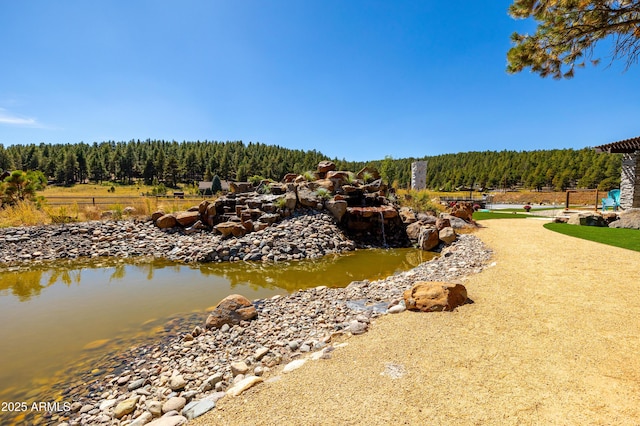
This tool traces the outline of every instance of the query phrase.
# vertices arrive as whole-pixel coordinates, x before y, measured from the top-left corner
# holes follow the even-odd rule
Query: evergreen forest
[[[449,191],[472,188],[480,190],[524,188],[535,190],[549,189],[560,190],[571,188],[594,188],[608,190],[619,186],[622,156],[618,154],[596,153],[592,148],[527,151],[484,151],[398,159],[390,157],[366,162],[356,162],[329,158],[318,151],[295,150],[261,143],[244,143],[240,141],[208,141],[182,142],[158,140],[132,140],[127,142],[114,142],[66,144],[40,144],[0,146],[0,171],[24,170],[42,172],[50,184],[67,185],[91,182],[116,182],[130,184],[141,181],[149,185],[163,184],[170,187],[212,180],[214,176],[227,180],[245,181],[256,176],[278,181],[287,173],[302,173],[315,169],[319,161],[328,160],[335,162],[338,170],[356,171],[368,165],[379,170],[383,178],[398,188],[408,188],[411,180],[411,162],[421,160],[427,161],[427,189]]]

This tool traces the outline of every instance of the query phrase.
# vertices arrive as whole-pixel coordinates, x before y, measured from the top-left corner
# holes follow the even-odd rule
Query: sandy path
[[[492,424],[578,424],[640,425],[640,253],[576,239],[545,230],[540,220],[507,220],[484,221],[485,227],[477,235],[495,250],[496,265],[467,280],[465,284],[474,304],[462,306],[456,312],[422,314],[410,312],[386,316],[376,321],[368,334],[348,339],[348,346],[334,351],[330,360],[311,361],[277,381],[260,385],[237,398],[223,398],[216,409],[192,424],[270,425],[365,424]],[[390,363],[401,366],[407,374],[395,379],[382,374]]]

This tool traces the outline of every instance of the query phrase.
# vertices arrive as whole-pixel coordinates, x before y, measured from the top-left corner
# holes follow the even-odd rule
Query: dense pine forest
[[[294,150],[260,143],[226,142],[211,141],[183,142],[157,140],[133,141],[68,144],[13,145],[6,147],[0,146],[0,170],[41,171],[49,182],[62,185],[71,185],[79,183],[112,181],[127,184],[141,180],[150,185],[160,183],[172,187],[185,183],[192,184],[200,180],[211,181],[214,176],[227,180],[245,181],[255,175],[279,181],[288,172],[301,173],[314,169],[319,161],[328,159],[335,162],[339,170],[356,170],[366,166],[376,167],[385,179],[399,188],[408,188],[411,177],[411,161],[427,160],[427,187],[436,190],[451,191],[459,188],[498,189],[521,187],[537,190],[546,189],[564,190],[568,188],[596,188],[606,190],[619,186],[622,156],[614,154],[598,154],[591,148],[529,151],[491,151],[450,154],[418,158],[394,159],[390,157],[365,163],[328,158],[319,151]]]

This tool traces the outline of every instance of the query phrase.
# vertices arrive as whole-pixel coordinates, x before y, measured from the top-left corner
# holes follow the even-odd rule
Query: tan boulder
[[[467,293],[466,289],[463,285],[443,282],[417,282],[412,288],[405,291],[403,296],[407,309],[425,312],[444,311],[451,311],[457,307],[463,305],[467,299]]]
[[[318,204],[322,202],[321,198],[315,193],[315,188],[310,185],[299,185],[297,193],[298,200],[301,205],[306,207],[317,208]]]
[[[294,173],[288,173],[283,177],[282,181],[283,183],[287,183],[294,182],[295,180],[299,175]]]
[[[224,222],[214,226],[214,230],[221,233],[223,237],[227,237],[231,235],[238,237],[242,236],[246,234],[246,228],[242,224],[235,222],[227,221],[229,222]]]
[[[347,210],[347,202],[343,200],[325,200],[325,206],[330,213],[335,217],[338,222],[342,219]]]
[[[327,190],[330,192],[334,191],[335,186],[334,182],[330,179],[321,179],[314,182],[319,185],[318,186]]]
[[[157,226],[162,229],[172,228],[176,226],[177,224],[176,217],[171,214],[167,214],[160,217],[156,220],[156,226]]]
[[[452,227],[449,226],[444,228],[440,230],[438,235],[440,240],[447,244],[448,245],[452,243],[457,240],[457,235],[455,231]]]
[[[324,160],[325,161],[320,161],[317,167],[317,171],[320,173],[326,173],[330,171],[334,171],[336,169],[336,165],[332,161]]]
[[[207,200],[203,200],[199,205],[198,208],[198,212],[202,215],[204,215],[207,211],[208,207],[210,204],[211,203]]]
[[[401,219],[404,224],[411,224],[416,222],[417,220],[415,213],[411,208],[407,207],[401,207],[399,210],[399,214]]]
[[[432,249],[438,246],[440,240],[439,237],[439,233],[435,227],[428,225],[421,227],[418,239],[418,246],[422,249],[427,251]]]
[[[365,174],[369,174],[373,180],[376,180],[380,178],[379,172],[375,169],[370,167],[364,167],[364,168],[360,170],[357,174],[357,178],[362,180],[365,176]]]
[[[236,325],[243,321],[248,321],[254,318],[258,315],[257,311],[251,302],[242,295],[233,294],[228,296],[218,303],[206,320],[206,328],[220,328],[223,324]]]
[[[166,214],[164,211],[157,211],[153,213],[152,213],[151,217],[153,222],[156,222],[158,219]]]
[[[196,211],[181,212],[176,215],[176,219],[177,223],[184,227],[187,227],[192,225],[198,221],[200,215],[197,209]]]
[[[447,227],[451,227],[451,223],[449,219],[447,218],[442,217],[438,217],[436,220],[435,225],[439,232],[440,231]]]
[[[254,187],[250,182],[229,182],[229,186],[230,192],[238,194],[239,193],[245,193],[253,191]]]
[[[297,197],[296,192],[293,192],[289,191],[287,192],[286,192],[284,197],[285,199],[285,208],[289,209],[290,210],[294,210],[296,206],[297,202]]]
[[[455,217],[462,219],[468,222],[472,222],[473,211],[473,207],[471,203],[465,202],[458,202],[453,206],[450,214]]]

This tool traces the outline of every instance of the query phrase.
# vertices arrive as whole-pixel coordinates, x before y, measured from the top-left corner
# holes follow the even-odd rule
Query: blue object
[[[608,192],[608,198],[602,198],[602,211],[606,211],[610,206],[616,212],[620,206],[620,189],[614,189]]]

